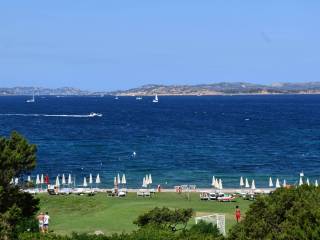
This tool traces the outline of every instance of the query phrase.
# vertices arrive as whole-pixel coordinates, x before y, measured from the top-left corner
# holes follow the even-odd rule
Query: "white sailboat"
[[[26,100],[27,103],[34,103],[35,101],[35,96],[33,91],[33,95],[31,99]]]
[[[153,103],[158,103],[159,99],[158,101],[158,97],[156,93],[154,100],[153,98]]]

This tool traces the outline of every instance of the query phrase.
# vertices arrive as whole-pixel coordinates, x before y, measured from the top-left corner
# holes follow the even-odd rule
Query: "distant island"
[[[188,96],[215,95],[229,95],[262,94],[320,94],[320,82],[290,83],[276,83],[268,85],[257,84],[245,82],[221,82],[221,83],[190,85],[163,85],[151,84],[126,90],[112,91],[102,91],[92,92],[70,87],[54,88],[56,89],[37,87],[24,87],[0,88],[0,96],[10,96],[33,95],[31,94],[40,95],[67,96],[104,96],[108,95],[119,96],[152,96],[156,94],[161,95],[181,96],[184,95]]]

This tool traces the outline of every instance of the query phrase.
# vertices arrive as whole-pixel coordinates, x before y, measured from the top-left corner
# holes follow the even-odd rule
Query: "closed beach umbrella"
[[[215,177],[213,175],[212,180],[211,186],[214,187],[215,187]]]
[[[97,174],[96,179],[96,184],[100,184],[101,182],[99,174]]]
[[[27,181],[29,182],[33,181],[31,179],[31,176],[28,176]]]
[[[127,183],[126,180],[125,174],[122,175],[122,179],[121,183],[125,185]]]
[[[16,177],[14,181],[15,185],[18,185],[19,179],[17,178]]]
[[[273,182],[271,176],[269,179],[269,187],[272,188],[273,186]]]
[[[276,188],[280,188],[281,187],[280,184],[278,177],[276,180]]]
[[[117,177],[115,175],[114,180],[114,185],[116,188],[118,184],[117,181]]]
[[[146,180],[144,176],[143,180],[142,187],[146,187]]]
[[[222,179],[219,179],[219,189],[222,190],[223,188],[223,186]]]
[[[217,188],[218,190],[219,186],[219,181],[216,177],[215,182],[215,188]]]
[[[92,184],[93,182],[92,174],[90,172],[89,179],[89,184]]]
[[[249,182],[247,178],[245,180],[245,186],[246,188],[250,188]]]
[[[62,185],[65,185],[66,183],[65,175],[63,173],[62,178]]]
[[[299,186],[303,185],[303,183],[302,176],[300,176],[299,182]]]
[[[149,185],[149,178],[148,173],[145,178],[145,181],[146,185]]]
[[[83,186],[83,187],[87,187],[88,185],[87,186],[87,181],[86,177],[84,177]]]
[[[37,174],[36,179],[36,185],[39,185],[41,183],[40,180],[39,174]]]
[[[315,186],[318,187],[318,182],[319,181],[315,180]]]
[[[243,177],[241,175],[240,180],[240,187],[243,187],[244,185]]]
[[[255,184],[255,180],[252,180],[251,189],[254,190],[256,189]]]
[[[152,184],[152,177],[150,173],[149,176],[148,180],[149,182],[147,183]]]
[[[10,184],[14,184],[14,178],[12,178],[10,182]]]
[[[45,175],[41,174],[40,183],[43,184],[44,184],[44,176]]]
[[[300,174],[300,177],[304,177],[304,173],[302,171]]]
[[[120,184],[121,183],[120,174],[118,172],[117,179],[117,184]]]
[[[286,181],[284,178],[283,183],[283,187],[285,188],[287,186]]]
[[[60,182],[59,177],[58,175],[56,178],[56,181],[55,186],[58,187],[60,186]]]
[[[71,185],[72,183],[72,178],[70,173],[68,176],[68,185]]]
[[[309,179],[307,177],[306,183],[309,187],[310,184]]]

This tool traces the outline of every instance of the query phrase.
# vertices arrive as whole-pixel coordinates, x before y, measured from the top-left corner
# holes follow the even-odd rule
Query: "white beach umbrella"
[[[151,174],[149,174],[148,183],[150,184],[154,183],[152,182],[152,178]]]
[[[86,177],[84,177],[83,183],[83,187],[87,187],[88,186]]]
[[[215,187],[215,177],[213,175],[212,180],[211,186],[214,187]]]
[[[68,185],[71,185],[72,183],[72,178],[70,173],[68,176]]]
[[[121,183],[125,185],[127,183],[126,180],[125,174],[122,175],[122,179]]]
[[[44,184],[44,176],[45,175],[41,174],[40,183],[43,184]]]
[[[240,180],[240,187],[243,187],[244,185],[243,177],[241,175]]]
[[[65,175],[63,173],[62,178],[62,185],[65,185],[66,183]]]
[[[310,185],[310,183],[308,178],[307,177],[306,183],[309,187]]]
[[[14,184],[14,180],[16,179],[12,178],[10,182],[10,184]]]
[[[147,187],[147,185],[146,178],[144,176],[143,181],[142,187]]]
[[[121,183],[120,174],[118,172],[117,179],[117,183],[120,184]]]
[[[59,177],[58,175],[56,178],[56,181],[55,186],[58,187],[60,186],[60,182]]]
[[[145,178],[145,181],[146,185],[149,185],[149,178],[148,173]]]
[[[255,190],[256,189],[255,184],[255,180],[253,178],[251,186],[252,191],[253,190]]]
[[[114,186],[117,187],[118,186],[117,177],[115,175],[114,180]]]
[[[283,181],[283,187],[285,188],[287,185],[285,178]]]
[[[218,190],[219,186],[219,181],[216,177],[215,182],[215,188],[217,188]]]
[[[19,179],[17,178],[14,179],[14,184],[17,185],[18,185]]]
[[[315,187],[318,187],[318,180],[315,180]]]
[[[92,174],[90,172],[89,179],[89,184],[92,184],[93,182]]]
[[[246,177],[245,182],[245,188],[250,188],[250,185],[248,179]]]
[[[31,176],[28,176],[27,181],[29,182],[33,181],[31,179]]]
[[[280,182],[278,178],[276,180],[276,186],[274,187],[278,188],[282,187],[280,186]]]
[[[299,186],[303,185],[303,180],[301,175],[299,181]]]
[[[304,175],[303,171],[301,172],[300,173],[300,177],[304,177]]]
[[[97,174],[96,178],[96,182],[95,180],[96,184],[100,184],[101,183],[100,176],[101,175]]]
[[[40,180],[39,174],[37,174],[36,179],[36,185],[39,185],[41,183]]]
[[[272,188],[274,186],[273,183],[271,176],[269,179],[269,187]]]
[[[223,186],[222,179],[219,179],[219,189],[222,190],[223,188]]]

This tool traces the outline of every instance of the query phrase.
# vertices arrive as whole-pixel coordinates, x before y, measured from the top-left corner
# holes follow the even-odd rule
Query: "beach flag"
[[[299,186],[303,185],[303,183],[302,176],[300,176],[299,182]]]
[[[318,180],[315,180],[315,187],[318,187]]]
[[[88,186],[86,177],[84,177],[83,186],[83,187],[87,187]]]
[[[68,185],[71,185],[72,183],[72,178],[70,173],[68,176]]]
[[[58,187],[60,186],[60,182],[59,177],[58,175],[56,178],[56,181],[55,186]]]
[[[274,187],[279,188],[281,187],[280,184],[278,177],[276,180],[276,186]]]
[[[152,182],[152,177],[150,173],[149,175],[148,182],[151,186]]]
[[[96,184],[100,184],[101,182],[99,174],[97,174],[96,179]]]
[[[309,187],[310,185],[310,183],[308,178],[307,177],[306,183]]]
[[[66,184],[65,175],[63,173],[62,178],[62,185],[65,185]]]
[[[121,183],[125,185],[126,183],[126,179],[125,174],[122,175],[122,179]]]
[[[272,188],[274,186],[273,183],[271,176],[269,179],[269,187]]]
[[[283,187],[285,188],[287,186],[286,181],[284,178],[283,183]]]
[[[255,184],[255,180],[253,178],[251,186],[252,191],[253,190],[255,190],[256,189]]]
[[[241,175],[240,180],[240,187],[243,187],[244,185],[243,177]]]
[[[245,188],[250,188],[249,182],[247,178],[245,180]]]
[[[215,177],[213,175],[212,180],[211,186],[214,187],[215,187]]]

